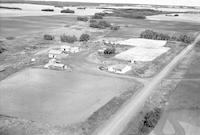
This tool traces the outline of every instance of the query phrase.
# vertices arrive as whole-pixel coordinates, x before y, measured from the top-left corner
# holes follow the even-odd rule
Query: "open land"
[[[120,26],[119,30],[114,31],[110,29],[98,29],[89,27],[89,22],[83,22],[77,21],[77,15],[60,15],[54,15],[1,17],[0,22],[0,47],[6,48],[4,52],[0,54],[0,134],[11,135],[33,135],[37,134],[41,135],[45,134],[60,135],[66,134],[73,135],[87,135],[91,134],[106,124],[113,115],[126,105],[128,101],[140,92],[144,86],[147,86],[151,81],[167,64],[187,47],[188,43],[184,43],[180,41],[154,41],[158,43],[165,42],[160,46],[145,45],[144,42],[148,42],[148,39],[140,39],[140,33],[146,29],[150,29],[172,35],[183,33],[192,34],[195,38],[200,30],[200,25],[198,22],[159,20],[154,20],[109,16],[105,16],[104,20],[114,25]],[[199,98],[197,93],[199,92],[198,71],[199,66],[198,55],[198,48],[191,56],[187,56],[182,63],[186,68],[183,73],[179,68],[174,71],[175,75],[163,80],[161,89],[158,87],[146,103],[137,118],[134,117],[122,134],[125,135],[131,133],[141,133],[141,122],[147,112],[158,106],[164,112],[158,125],[152,133],[152,135],[161,133],[166,121],[174,127],[174,129],[168,127],[165,133],[174,132],[183,133],[183,128],[190,127],[190,130],[184,131],[188,135],[199,131],[198,119],[192,123],[188,120],[182,120],[181,116],[187,117],[189,113],[192,113],[191,119],[198,117],[198,110]],[[71,71],[60,71],[42,68],[49,61],[48,54],[49,50],[61,48],[59,47],[63,46],[78,47],[81,51],[77,53],[70,53],[59,60],[62,63],[70,67]],[[68,43],[60,41],[60,35],[65,34],[74,35],[79,38],[84,33],[90,34],[90,40],[87,42],[82,42]],[[99,69],[100,65],[106,67],[120,64],[130,65],[132,69],[124,74],[113,73]],[[105,55],[97,51],[115,46],[116,54]],[[44,34],[49,34],[54,36],[54,40],[44,40]],[[127,61],[128,58],[138,57],[133,64]],[[180,118],[176,121],[169,121],[175,117],[181,112]],[[110,40],[123,44],[110,45]],[[143,55],[133,53],[133,52],[145,51]],[[124,41],[133,40],[133,45]],[[102,43],[102,39],[109,42],[108,44]],[[168,88],[166,91],[161,90],[164,86]],[[161,54],[159,49],[166,48]],[[190,68],[189,65],[191,58],[193,60]],[[142,134],[150,133],[150,130],[146,131]],[[151,56],[146,53],[151,50]],[[118,58],[122,53],[124,58]],[[127,56],[130,50],[131,56]],[[177,121],[180,121],[177,128]],[[191,92],[187,91],[191,88]],[[178,96],[180,100],[176,100]],[[160,54],[157,54],[158,49]],[[177,76],[182,78],[176,78]]]

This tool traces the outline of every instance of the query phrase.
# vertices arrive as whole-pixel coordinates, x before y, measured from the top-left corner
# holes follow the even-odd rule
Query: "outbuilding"
[[[133,68],[131,66],[123,64],[116,64],[118,65],[113,65],[108,67],[108,71],[112,72],[117,73],[123,74],[131,70]]]

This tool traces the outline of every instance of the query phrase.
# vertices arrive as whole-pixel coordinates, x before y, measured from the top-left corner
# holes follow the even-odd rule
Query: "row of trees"
[[[61,42],[73,43],[79,40],[78,39],[75,35],[70,36],[72,35],[68,35],[64,34],[60,36],[60,37]],[[82,34],[79,39],[80,42],[82,42],[90,40],[90,35],[86,34]],[[45,34],[43,38],[46,40],[54,40],[54,36],[49,34]]]
[[[170,35],[162,33],[156,32],[152,30],[146,30],[144,31],[140,34],[141,39],[142,38],[150,39],[159,40],[165,40],[180,41],[186,43],[192,43],[190,42],[194,41],[194,37],[192,35],[184,34],[179,34],[170,36]]]

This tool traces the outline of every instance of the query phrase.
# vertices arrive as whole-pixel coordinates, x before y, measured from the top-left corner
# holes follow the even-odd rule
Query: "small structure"
[[[46,68],[57,69],[62,70],[67,69],[67,66],[64,64],[60,63],[60,61],[58,61],[55,59],[50,59],[49,62],[43,67]]]
[[[131,70],[133,68],[131,66],[123,64],[119,64],[117,65],[113,65],[108,67],[108,71],[112,72],[117,73],[123,74]]]
[[[47,53],[49,53],[48,57],[49,55],[49,58],[54,58],[52,59],[57,58],[59,58],[63,51],[61,50],[51,50]]]

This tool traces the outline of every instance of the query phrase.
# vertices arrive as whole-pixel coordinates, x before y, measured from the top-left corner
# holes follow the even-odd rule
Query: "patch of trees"
[[[43,9],[40,11],[52,12],[55,10],[53,9]]]
[[[84,41],[88,41],[90,39],[90,35],[86,34],[82,34],[80,37],[79,41],[83,42]]]
[[[65,9],[60,11],[62,13],[75,13],[75,11],[73,10],[68,9]]]
[[[110,15],[115,16],[127,18],[140,19],[144,19],[147,17],[145,16],[155,15],[169,13],[169,12],[155,10],[149,9],[114,9],[112,14],[111,12]]]
[[[145,114],[144,118],[140,124],[139,129],[140,132],[143,133],[148,133],[155,127],[159,120],[161,116],[161,114],[162,112],[160,108],[154,108],[153,110]]]
[[[93,19],[103,19],[103,17],[107,14],[103,13],[96,13],[90,18]]]
[[[90,19],[88,17],[84,16],[78,16],[77,19],[78,21],[82,21],[86,22]]]
[[[140,35],[141,38],[151,39],[158,40],[166,40],[179,41],[185,43],[192,43],[194,41],[194,37],[192,35],[186,34],[178,34],[171,36],[167,34],[162,33],[153,31],[154,30],[147,30],[143,31]]]
[[[103,16],[99,15],[95,15],[97,14],[94,15],[90,18],[95,19],[103,19]]]
[[[141,39],[142,38],[150,39],[159,40],[169,40],[170,38],[171,37],[167,34],[165,34],[153,31],[154,30],[146,30],[144,31],[140,34]]]
[[[68,35],[63,34],[63,35],[60,36],[61,43],[62,42],[73,43],[77,41],[77,37],[73,35],[74,36]]]
[[[54,40],[54,36],[49,34],[46,34],[42,37],[46,40]]]
[[[90,20],[90,27],[96,28],[103,29],[110,27],[112,25],[110,23],[104,20],[96,21],[97,20],[94,21],[93,19],[92,23]]]
[[[108,48],[104,50],[104,54],[107,55],[115,54],[116,50],[114,47],[109,47],[111,48]]]

